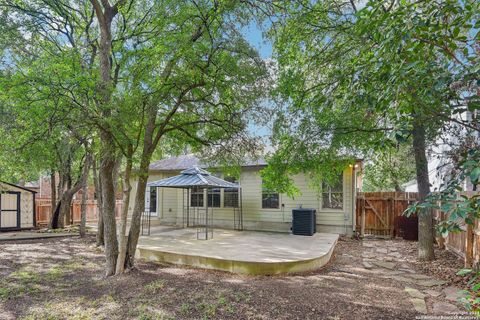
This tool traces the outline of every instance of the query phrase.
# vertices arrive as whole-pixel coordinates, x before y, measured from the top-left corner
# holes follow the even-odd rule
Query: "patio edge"
[[[148,246],[139,245],[137,249],[138,258],[139,257],[149,261],[170,263],[180,265],[186,265],[199,268],[224,271],[233,273],[251,275],[273,275],[302,272],[317,270],[327,264],[330,260],[338,240],[338,235],[331,246],[328,252],[314,258],[302,260],[279,262],[248,261],[224,259],[179,253],[174,253],[155,249]]]

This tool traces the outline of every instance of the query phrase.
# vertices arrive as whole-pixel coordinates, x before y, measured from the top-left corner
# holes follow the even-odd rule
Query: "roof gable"
[[[30,189],[14,184],[3,181],[0,180],[0,184],[2,184],[2,183],[10,186],[13,187],[23,190],[33,193],[38,193],[35,191]]]

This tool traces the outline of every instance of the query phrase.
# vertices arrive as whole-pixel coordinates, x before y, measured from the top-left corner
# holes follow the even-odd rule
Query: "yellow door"
[[[19,227],[19,223],[18,219],[19,217],[18,212],[19,214],[19,209],[18,204],[19,194],[9,193],[0,194],[0,229],[11,228],[15,228]]]

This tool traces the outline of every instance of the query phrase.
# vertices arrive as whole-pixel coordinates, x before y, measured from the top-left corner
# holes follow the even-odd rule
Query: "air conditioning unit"
[[[299,235],[312,236],[316,231],[316,209],[298,208],[300,209],[292,209],[292,233],[295,235]]]

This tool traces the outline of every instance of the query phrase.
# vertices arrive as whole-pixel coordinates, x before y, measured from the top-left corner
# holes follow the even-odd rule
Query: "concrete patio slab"
[[[137,253],[139,257],[154,261],[188,265],[196,267],[226,271],[236,273],[255,275],[267,275],[308,271],[317,269],[328,263],[338,238],[337,234],[317,233],[312,236],[297,236],[285,233],[258,232],[225,230],[215,229],[213,240],[196,240],[196,228],[181,229],[162,226],[152,227],[151,235],[140,237]]]

